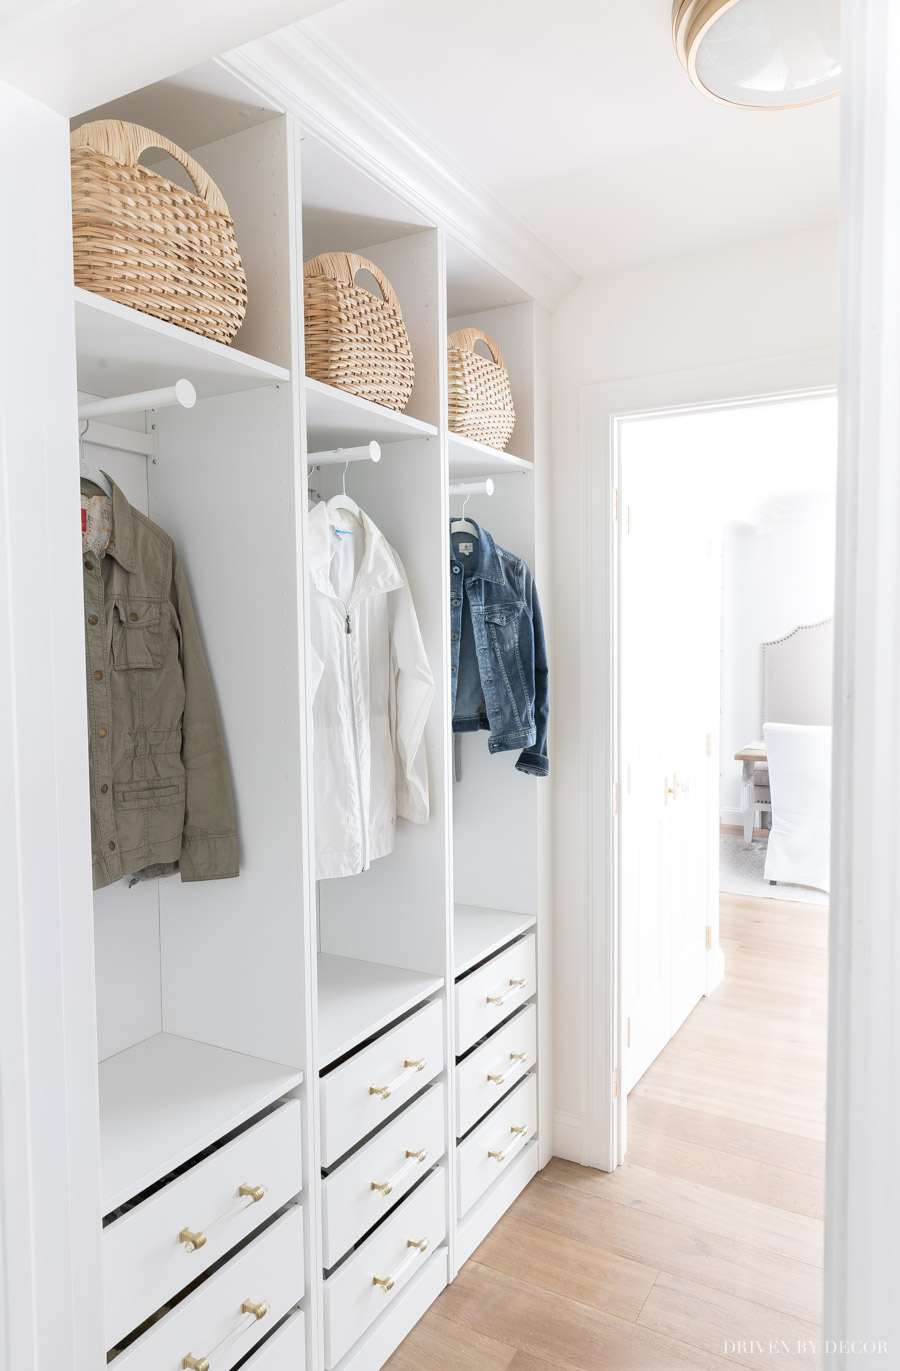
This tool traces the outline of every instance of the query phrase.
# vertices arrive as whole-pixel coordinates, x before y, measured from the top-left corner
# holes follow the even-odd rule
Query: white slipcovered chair
[[[830,891],[830,841],[832,729],[830,725],[766,723],[764,727],[772,805],[772,826],[768,839],[764,877],[771,882],[797,884]]]

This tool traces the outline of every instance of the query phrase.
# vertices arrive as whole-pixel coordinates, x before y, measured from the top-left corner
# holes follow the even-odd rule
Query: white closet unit
[[[494,496],[472,496],[466,511],[531,566],[541,591],[535,473],[546,459],[546,315],[377,167],[357,166],[229,69],[214,65],[144,89],[74,121],[116,116],[155,128],[192,152],[225,194],[247,275],[249,311],[233,346],[227,348],[81,290],[73,293],[79,399],[118,395],[191,380],[198,404],[122,417],[85,435],[85,457],[174,538],[187,577],[220,712],[236,805],[241,871],[237,880],[117,882],[94,896],[95,1025],[74,1033],[70,1053],[97,1056],[100,1106],[93,1137],[101,1200],[81,1236],[99,1297],[79,1310],[78,1337],[122,1371],[192,1368],[196,1371],[377,1371],[549,1155],[548,928],[544,782],[515,771],[516,752],[490,756],[485,733],[462,735],[462,779],[454,781],[450,701],[450,519],[461,507],[450,481],[493,476]],[[341,489],[342,471],[309,455],[378,440],[382,460],[350,464],[345,487],[402,557],[436,689],[425,727],[431,817],[424,825],[397,821],[394,850],[359,875],[315,882],[306,545],[310,492],[325,499]],[[302,261],[344,249],[374,260],[398,292],[415,359],[415,387],[404,413],[388,410],[304,376]],[[447,422],[446,336],[467,324],[485,329],[499,344],[509,368],[518,422],[506,453],[451,435]],[[160,155],[153,168],[182,181],[181,169]],[[77,1346],[72,1364],[89,1371],[96,1357]]]

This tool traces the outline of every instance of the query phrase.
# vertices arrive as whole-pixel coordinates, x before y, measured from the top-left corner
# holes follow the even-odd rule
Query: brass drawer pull
[[[502,1073],[494,1074],[487,1073],[487,1081],[501,1087],[507,1079],[507,1074],[514,1073],[517,1069],[519,1064],[523,1062],[527,1059],[527,1053],[515,1053],[511,1052],[509,1055],[510,1062],[515,1065],[508,1070],[506,1075]]]
[[[380,1288],[382,1292],[386,1294],[394,1288],[396,1282],[409,1268],[415,1261],[417,1257],[428,1249],[429,1242],[427,1238],[417,1240],[407,1239],[407,1247],[414,1249],[391,1276],[383,1277],[374,1275],[372,1283]]]
[[[424,1162],[427,1156],[427,1150],[423,1148],[418,1150],[407,1150],[405,1155],[408,1160],[389,1180],[383,1182],[377,1181],[371,1182],[371,1190],[377,1192],[383,1197],[387,1197],[398,1183],[413,1171],[416,1167]]]
[[[513,1135],[518,1135],[510,1146],[502,1150],[489,1150],[487,1155],[489,1159],[495,1160],[499,1163],[503,1163],[516,1153],[524,1144],[527,1140],[528,1129],[527,1125],[512,1125],[509,1130]]]
[[[262,1201],[268,1191],[266,1185],[254,1186],[243,1182],[237,1189],[238,1201],[200,1230],[195,1231],[186,1226],[179,1232],[178,1241],[184,1245],[186,1252],[190,1253],[198,1250],[206,1244],[210,1232],[220,1224]]]
[[[403,1072],[385,1086],[370,1085],[369,1090],[369,1096],[376,1096],[382,1100],[387,1100],[395,1090],[425,1068],[427,1064],[425,1057],[418,1059],[405,1059]]]
[[[220,1351],[224,1346],[241,1333],[247,1331],[253,1324],[266,1316],[269,1307],[267,1301],[254,1302],[247,1298],[241,1305],[242,1316],[238,1324],[204,1357],[198,1357],[188,1354],[182,1360],[182,1371],[210,1371],[210,1359]]]
[[[501,1006],[514,994],[524,989],[527,983],[527,978],[515,979],[510,977],[509,984],[510,989],[500,996],[486,996],[486,1003],[490,1005]]]

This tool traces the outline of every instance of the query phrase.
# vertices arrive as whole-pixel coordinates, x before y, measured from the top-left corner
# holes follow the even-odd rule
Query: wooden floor
[[[611,1175],[555,1159],[536,1177],[386,1365],[390,1371],[664,1371],[818,1365],[821,1287],[824,1138],[827,908],[722,895],[721,935],[726,955],[726,979],[710,998],[703,1000],[628,1098],[628,1161]]]

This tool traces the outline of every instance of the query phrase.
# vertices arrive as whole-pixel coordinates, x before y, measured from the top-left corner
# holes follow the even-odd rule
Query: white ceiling
[[[302,22],[302,30],[323,45],[415,131],[532,230],[581,276],[716,245],[793,231],[834,221],[837,213],[838,100],[790,111],[743,112],[714,103],[694,90],[675,56],[670,30],[671,0],[424,0],[347,0]]]

